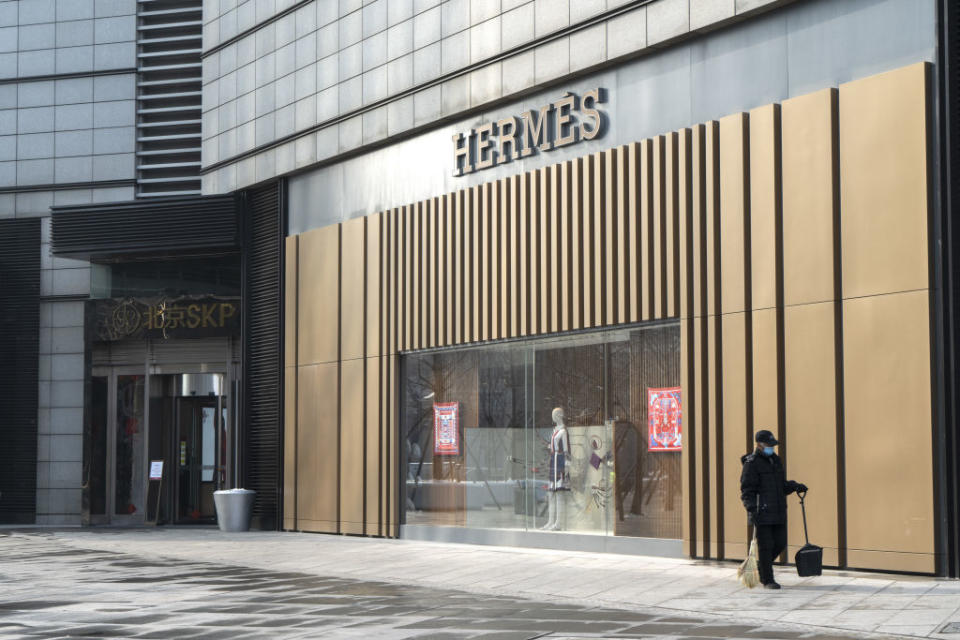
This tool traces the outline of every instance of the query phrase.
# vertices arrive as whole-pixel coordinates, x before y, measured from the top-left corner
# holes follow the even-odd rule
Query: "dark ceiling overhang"
[[[94,261],[114,261],[148,255],[185,255],[214,250],[238,249],[240,245],[239,196],[231,194],[211,196],[194,196],[85,205],[52,207],[51,249],[55,256]]]

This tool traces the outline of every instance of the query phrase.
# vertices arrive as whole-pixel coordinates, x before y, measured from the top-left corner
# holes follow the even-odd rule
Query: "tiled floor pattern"
[[[541,601],[510,596],[480,595],[461,591],[341,577],[327,577],[304,572],[182,559],[163,559],[109,549],[86,549],[66,544],[54,534],[0,532],[0,638],[337,638],[451,640],[482,638],[486,640],[578,640],[608,638],[687,638],[800,639],[823,640],[854,637],[775,624],[743,624],[706,615],[678,615],[665,609],[625,610],[545,599]],[[263,544],[260,557],[271,555],[271,547]],[[107,532],[100,540],[114,538]]]

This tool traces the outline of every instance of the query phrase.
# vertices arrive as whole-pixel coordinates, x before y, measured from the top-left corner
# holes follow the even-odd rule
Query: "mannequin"
[[[558,407],[552,411],[552,417],[555,427],[550,439],[549,449],[549,466],[547,490],[548,494],[548,521],[541,529],[551,531],[560,529],[565,521],[565,497],[563,493],[570,490],[565,481],[565,474],[566,458],[569,453],[569,441],[565,421],[564,408]]]

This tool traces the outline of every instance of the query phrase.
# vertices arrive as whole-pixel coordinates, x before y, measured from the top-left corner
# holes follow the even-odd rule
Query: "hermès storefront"
[[[720,29],[570,74],[529,93],[427,121],[414,133],[292,173],[286,182],[283,261],[283,528],[292,530],[730,559],[743,558],[750,535],[739,493],[740,460],[760,428],[775,432],[790,476],[810,486],[806,518],[829,566],[924,573],[951,573],[948,439],[943,274],[943,89],[935,3],[857,1],[855,6],[814,0],[794,3]],[[798,501],[790,499],[788,556],[804,542]]]

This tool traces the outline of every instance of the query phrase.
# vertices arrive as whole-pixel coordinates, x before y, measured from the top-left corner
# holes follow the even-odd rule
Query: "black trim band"
[[[110,180],[86,182],[51,184],[28,185],[5,187],[0,187],[0,194],[15,193],[23,193],[43,191],[52,191],[117,187],[132,186],[136,185],[136,179],[126,179],[122,180]]]
[[[294,12],[300,8],[315,0],[301,0],[282,12],[278,13],[232,37],[201,53],[201,59],[218,52],[269,25]]]
[[[114,75],[137,74],[137,68],[129,68],[93,71],[41,75],[20,77],[4,78],[0,78],[0,85],[15,84],[23,83],[91,77]]]

